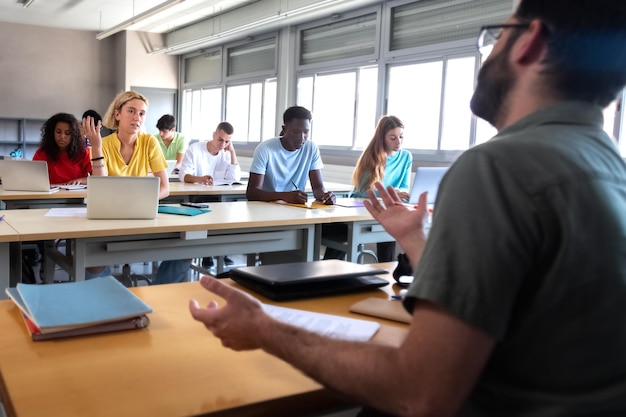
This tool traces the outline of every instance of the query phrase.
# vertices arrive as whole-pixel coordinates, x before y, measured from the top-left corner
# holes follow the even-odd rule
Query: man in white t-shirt
[[[234,132],[233,126],[227,122],[221,122],[213,133],[212,140],[205,142],[197,142],[190,145],[187,150],[183,159],[179,175],[180,181],[187,183],[198,183],[206,185],[212,185],[221,181],[230,182],[235,182],[241,180],[241,171],[231,139]]]

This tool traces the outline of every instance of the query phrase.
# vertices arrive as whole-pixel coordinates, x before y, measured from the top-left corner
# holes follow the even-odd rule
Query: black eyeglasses
[[[504,29],[510,28],[525,29],[530,27],[530,23],[521,23],[517,24],[505,24],[485,26],[481,27],[479,36],[477,40],[477,45],[478,49],[482,55],[487,55],[490,53],[493,46],[502,35]]]

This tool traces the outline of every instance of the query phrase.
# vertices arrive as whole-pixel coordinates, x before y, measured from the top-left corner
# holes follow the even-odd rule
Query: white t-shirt
[[[237,181],[241,180],[241,167],[237,164],[230,164],[231,156],[229,151],[220,150],[217,155],[212,155],[207,148],[207,142],[197,142],[190,145],[185,153],[179,173],[180,182],[184,182],[184,177],[188,174],[195,176],[203,176],[210,175],[214,180]]]

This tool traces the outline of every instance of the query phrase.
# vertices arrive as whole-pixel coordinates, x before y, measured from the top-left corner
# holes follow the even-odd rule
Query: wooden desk
[[[49,193],[43,192],[5,191],[0,185],[0,201],[4,203],[6,209],[42,208],[65,206],[79,206],[84,205],[83,201],[86,196],[86,190],[77,190],[73,191],[65,190],[61,190]]]
[[[316,242],[315,246],[319,251],[320,245],[331,246],[346,252],[346,260],[352,262],[356,262],[359,254],[358,248],[360,244],[396,241],[371,215],[365,207],[346,207],[336,206],[327,213],[331,217],[330,222],[335,223],[346,223],[348,228],[348,232],[345,240],[338,241],[329,239],[324,239],[321,235],[321,223],[316,230]]]
[[[4,211],[4,221],[16,231],[21,241],[65,239],[73,239],[74,256],[69,258],[58,252],[46,249],[46,257],[50,257],[78,280],[84,279],[84,268],[90,266],[132,263],[154,260],[169,260],[243,253],[269,252],[288,250],[300,250],[304,260],[313,260],[315,240],[315,224],[328,222],[328,216],[308,210],[297,210],[276,204],[243,201],[243,202],[211,203],[211,212],[195,216],[160,214],[153,220],[89,220],[85,217],[47,217],[48,209],[16,210]],[[12,283],[4,277],[0,277],[0,287],[4,288]],[[52,277],[51,262],[47,262],[46,277]],[[14,286],[20,276],[12,276]]]
[[[191,318],[187,305],[190,298],[196,298],[202,305],[218,298],[203,290],[197,282],[132,288],[136,294],[153,307],[154,313],[150,314],[151,324],[147,329],[44,342],[32,342],[25,329],[17,307],[10,301],[0,301],[0,325],[3,335],[0,339],[0,395],[9,416],[29,417],[42,416],[83,417],[115,416],[156,417],[208,416],[294,416],[327,410],[345,403],[321,386],[287,364],[261,351],[235,352],[227,349],[202,326]],[[278,305],[369,320],[374,318],[347,312],[350,305],[368,296],[386,297],[398,288],[392,286],[370,292],[283,303]],[[406,335],[407,325],[379,319],[383,325],[375,337],[378,342],[398,345]]]
[[[320,245],[329,246],[342,251],[346,252],[346,260],[350,262],[356,262],[358,255],[358,248],[359,244],[375,243],[391,241],[395,240],[369,213],[365,207],[345,207],[337,205],[319,209],[307,209],[290,206],[286,206],[293,210],[308,211],[321,216],[329,216],[328,223],[345,223],[348,229],[347,236],[334,237],[322,237],[322,225],[321,223],[316,226],[315,245],[314,259],[319,259],[320,255]]]

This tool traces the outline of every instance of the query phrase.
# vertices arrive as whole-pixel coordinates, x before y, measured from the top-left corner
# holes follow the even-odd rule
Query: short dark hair
[[[167,114],[165,115],[164,115],[158,120],[156,125],[157,129],[162,130],[170,130],[176,128],[176,120],[174,116],[172,115]]]
[[[566,98],[590,102],[605,107],[620,93],[626,83],[626,0],[521,0],[514,17],[522,21],[540,20],[544,23],[548,48],[545,73],[556,92]]]
[[[83,119],[90,116],[92,117],[94,121],[94,125],[97,126],[98,122],[102,122],[102,118],[99,113],[98,114],[95,110],[89,109],[83,113],[82,118]]]
[[[285,110],[283,114],[283,119],[284,125],[291,121],[295,119],[302,120],[312,120],[312,116],[310,111],[304,107],[298,106],[292,106]]]
[[[229,123],[224,121],[220,123],[219,123],[217,127],[216,128],[216,132],[219,130],[221,130],[225,132],[226,134],[231,135],[233,134],[234,130],[233,126]]]

